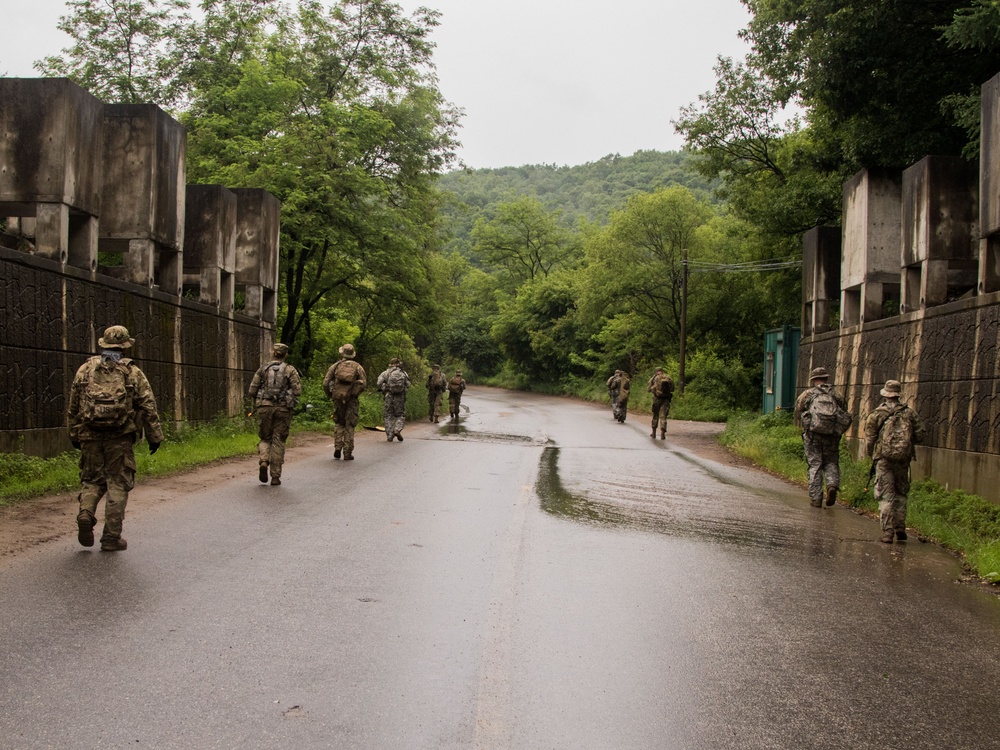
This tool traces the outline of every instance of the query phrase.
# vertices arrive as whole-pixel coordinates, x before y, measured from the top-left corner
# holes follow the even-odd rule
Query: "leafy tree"
[[[572,262],[578,250],[574,235],[558,222],[559,215],[546,210],[540,201],[531,197],[523,196],[497,205],[493,219],[478,221],[472,233],[475,254],[489,266],[503,272],[503,277],[514,287],[546,277],[555,269]]]
[[[949,95],[965,94],[994,75],[1000,67],[1000,50],[956,44],[959,39],[968,40],[972,23],[986,19],[996,22],[995,4],[964,0],[826,0],[745,0],[753,16],[745,35],[754,48],[753,68],[772,81],[782,102],[798,99],[806,109],[812,126],[822,129],[851,171],[867,166],[906,167],[928,154],[959,154],[966,145],[968,136],[942,104]],[[949,26],[951,37],[941,35]]]
[[[113,102],[132,103],[155,102],[170,107],[181,94],[176,72],[185,55],[176,42],[187,37],[187,29],[191,22],[188,12],[189,4],[184,0],[68,0],[66,5],[69,12],[60,18],[57,28],[70,36],[74,43],[60,54],[35,62],[35,68],[44,75],[70,78],[99,98]]]
[[[679,335],[681,315],[681,297],[684,261],[689,254],[695,257],[701,250],[700,231],[712,217],[712,208],[686,188],[672,187],[652,193],[633,196],[622,210],[613,214],[607,226],[591,238],[587,247],[587,279],[581,295],[581,303],[590,319],[595,316],[621,321],[621,316],[646,332],[641,344],[645,351],[672,351]]]

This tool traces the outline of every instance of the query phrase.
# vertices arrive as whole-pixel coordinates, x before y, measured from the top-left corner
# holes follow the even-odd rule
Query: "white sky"
[[[683,145],[670,124],[681,108],[714,86],[713,65],[718,54],[741,58],[747,48],[736,34],[750,18],[740,0],[505,0],[501,3],[482,0],[396,0],[409,12],[423,4],[443,12],[442,24],[435,32],[437,68],[443,95],[465,111],[459,136],[463,146],[458,153],[466,165],[477,168],[539,164],[575,165],[595,161],[609,154],[629,155],[640,149],[677,150]],[[38,75],[31,63],[68,46],[68,38],[55,28],[65,9],[64,0],[0,0],[5,32],[0,51],[0,74],[27,77]]]

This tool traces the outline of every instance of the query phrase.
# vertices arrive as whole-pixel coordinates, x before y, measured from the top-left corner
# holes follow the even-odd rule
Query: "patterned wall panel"
[[[209,308],[116,281],[0,248],[0,444],[15,445],[17,435],[29,430],[59,430],[64,427],[69,385],[78,367],[95,352],[97,339],[108,325],[125,324],[137,341],[130,353],[150,379],[161,414],[195,421],[210,420],[240,404],[251,377],[262,360],[262,346],[269,346],[273,333],[268,325],[219,314]],[[180,370],[182,403],[173,404]],[[237,367],[227,365],[230,349],[235,349]]]

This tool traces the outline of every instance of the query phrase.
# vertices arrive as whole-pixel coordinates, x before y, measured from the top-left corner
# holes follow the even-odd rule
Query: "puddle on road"
[[[564,485],[559,472],[560,448],[549,446],[543,449],[535,488],[543,510],[552,515],[601,526],[626,528],[674,536],[704,539],[748,548],[797,550],[816,556],[832,555],[840,543],[836,537],[826,533],[816,534],[800,527],[784,524],[780,518],[769,517],[766,524],[746,516],[746,507],[732,502],[718,503],[718,493],[706,491],[706,487],[686,485],[676,482],[666,489],[658,479],[643,481],[642,477],[622,477],[619,481],[606,477],[591,479],[592,493],[572,492]],[[712,475],[713,480],[732,486],[733,482]]]
[[[547,440],[540,438],[534,438],[523,435],[489,432],[483,432],[470,429],[460,422],[458,423],[451,422],[439,426],[438,431],[439,436],[459,436],[466,440],[471,440],[496,443],[533,445],[543,445]]]

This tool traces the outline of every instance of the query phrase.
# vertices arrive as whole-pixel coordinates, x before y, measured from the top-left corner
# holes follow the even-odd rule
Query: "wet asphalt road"
[[[799,492],[765,475],[707,462],[667,443],[650,440],[644,419],[617,425],[608,410],[567,400],[472,389],[460,427],[412,425],[403,444],[365,439],[353,464],[332,460],[332,451],[288,464],[281,489],[258,485],[252,459],[245,474],[127,519],[128,552],[111,554],[81,549],[70,536],[0,566],[0,748],[1000,748],[1000,599],[957,581],[958,563],[929,544],[878,545],[876,524],[845,509],[812,510]],[[142,503],[141,479],[132,503]]]

